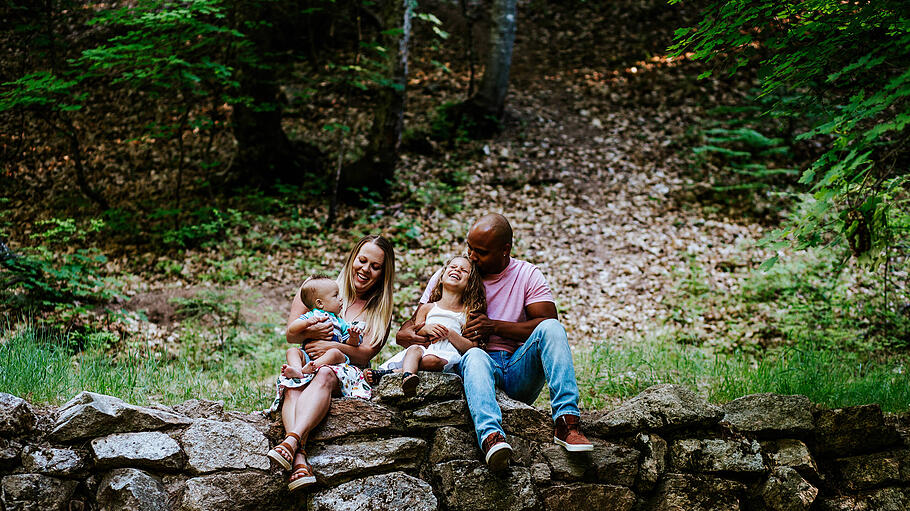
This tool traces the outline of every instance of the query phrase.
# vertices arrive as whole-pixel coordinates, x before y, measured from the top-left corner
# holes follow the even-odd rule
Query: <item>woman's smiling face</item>
[[[353,285],[356,295],[360,296],[370,290],[383,276],[383,272],[385,255],[382,249],[371,241],[363,245],[354,259],[351,274]]]

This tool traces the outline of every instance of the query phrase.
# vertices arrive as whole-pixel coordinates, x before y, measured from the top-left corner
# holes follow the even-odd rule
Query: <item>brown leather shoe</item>
[[[559,416],[555,421],[554,436],[554,442],[571,452],[585,452],[593,450],[593,446],[590,442],[581,432],[579,428],[579,417],[574,415],[567,415]]]
[[[485,457],[485,461],[491,471],[499,471],[508,467],[512,454],[512,448],[505,440],[502,434],[498,432],[490,433],[483,441],[482,446]]]

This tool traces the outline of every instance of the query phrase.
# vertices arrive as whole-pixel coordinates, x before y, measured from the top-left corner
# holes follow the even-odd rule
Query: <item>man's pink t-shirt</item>
[[[500,274],[488,275],[483,278],[487,304],[487,316],[491,319],[512,322],[522,322],[526,320],[525,307],[533,303],[542,302],[555,302],[542,272],[534,265],[525,261],[510,258],[509,264]],[[514,352],[524,341],[502,338],[498,336],[490,336],[486,351],[501,351]],[[442,270],[438,270],[431,278],[419,302],[427,303],[432,292],[439,280]]]

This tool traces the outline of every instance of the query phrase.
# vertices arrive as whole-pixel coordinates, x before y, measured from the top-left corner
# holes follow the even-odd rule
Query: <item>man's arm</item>
[[[427,312],[426,304],[419,304],[413,317],[405,322],[401,327],[396,335],[396,343],[404,348],[417,344],[426,347],[431,343],[428,337],[417,333],[424,325]]]
[[[484,314],[472,314],[466,324],[463,335],[472,342],[479,343],[484,343],[488,340],[490,335],[496,335],[500,337],[516,340],[522,342],[526,340],[540,323],[547,319],[558,319],[555,303],[548,301],[531,303],[525,307],[526,320],[522,322],[512,322],[490,319]]]

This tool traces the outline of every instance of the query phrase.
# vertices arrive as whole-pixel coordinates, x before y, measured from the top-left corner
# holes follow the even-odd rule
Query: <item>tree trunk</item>
[[[516,0],[495,0],[493,6],[489,53],[485,70],[477,94],[470,100],[487,115],[493,116],[497,121],[502,118],[509,81],[509,76],[516,30]]]
[[[406,96],[406,85],[408,70],[408,49],[414,0],[392,0],[384,3],[381,17],[385,28],[382,39],[385,48],[398,50],[387,52],[385,62],[390,75],[391,85],[382,87],[377,102],[374,119],[370,132],[368,149],[361,159],[345,167],[341,175],[340,191],[344,200],[356,199],[358,194],[347,193],[348,189],[360,190],[364,188],[384,194],[388,191],[389,183],[394,177],[394,173],[398,158]],[[400,34],[395,28],[401,28]]]

